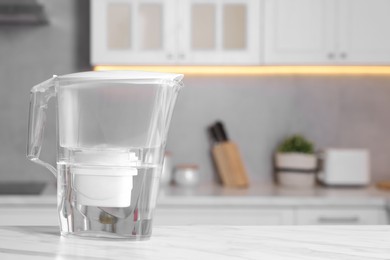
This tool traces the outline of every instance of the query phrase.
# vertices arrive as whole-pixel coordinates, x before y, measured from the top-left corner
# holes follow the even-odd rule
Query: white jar
[[[181,165],[177,165],[175,168],[174,177],[174,181],[176,185],[186,187],[192,187],[198,185],[199,181],[199,173],[198,166],[196,165],[183,164]]]

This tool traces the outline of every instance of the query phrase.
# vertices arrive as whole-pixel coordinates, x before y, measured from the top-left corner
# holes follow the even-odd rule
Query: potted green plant
[[[294,135],[287,138],[279,145],[275,158],[275,164],[278,183],[283,186],[300,188],[307,187],[313,187],[315,184],[315,175],[317,168],[317,158],[314,153],[314,145],[301,135]]]

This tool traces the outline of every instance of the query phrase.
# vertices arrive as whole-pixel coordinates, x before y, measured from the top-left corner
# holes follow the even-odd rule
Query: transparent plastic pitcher
[[[171,117],[177,95],[182,86],[182,75],[128,71],[112,71],[108,72],[86,72],[54,77],[32,88],[31,95],[27,157],[34,162],[45,166],[57,177],[58,207],[61,234],[66,236],[73,235],[96,238],[101,237],[105,238],[138,240],[150,238],[152,228],[152,216],[156,201],[167,135]],[[41,149],[48,101],[53,97],[57,100],[57,168],[39,159]]]

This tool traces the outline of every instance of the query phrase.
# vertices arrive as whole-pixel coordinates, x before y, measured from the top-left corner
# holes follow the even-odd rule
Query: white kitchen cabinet
[[[390,64],[390,17],[389,13],[390,7],[390,0],[340,0],[340,24],[338,34],[339,43],[338,52],[340,63],[347,63],[356,64],[360,63],[369,64]]]
[[[266,0],[265,11],[265,51],[264,56],[266,64],[329,64],[334,62],[335,55],[334,51],[335,47],[335,14],[334,10],[335,4],[335,0]]]
[[[265,51],[264,58],[266,64],[288,64],[297,65],[312,64],[331,65],[384,64],[390,64],[390,17],[387,12],[390,8],[390,1],[386,0],[267,0],[265,11]]]
[[[377,208],[351,207],[346,207],[340,208],[330,207],[326,208],[322,207],[314,207],[312,208],[300,208],[296,210],[296,224],[299,225],[370,225],[387,224],[385,215],[386,213],[383,209]]]
[[[93,65],[130,64],[169,64],[173,63],[174,58],[173,54],[176,49],[175,19],[176,9],[176,0],[100,0],[98,1],[91,1],[91,62]]]
[[[147,64],[154,65],[161,64],[165,65],[174,64],[202,64],[206,65],[215,64],[260,64],[260,12],[261,0],[217,0],[213,1],[199,0],[100,0],[91,2],[91,64],[96,65],[140,65]]]
[[[154,215],[154,224],[159,225],[375,225],[388,224],[388,214],[383,207],[359,207],[349,206],[341,207],[321,206],[299,207],[258,207],[254,206],[250,207],[224,206],[206,207],[208,206],[179,206],[158,206]]]
[[[388,209],[382,206],[354,206],[346,204],[342,207],[330,206],[321,206],[322,202],[315,206],[269,206],[251,205],[244,202],[242,206],[234,205],[226,205],[226,203],[214,203],[208,206],[209,202],[204,204],[190,205],[166,204],[158,205],[154,213],[153,221],[154,225],[266,225],[381,225],[389,224],[389,213]],[[24,204],[11,206],[5,205],[0,205],[0,226],[29,226],[33,225],[52,226],[56,226],[59,224],[58,219],[57,209],[55,204],[41,205],[35,204],[28,205]]]
[[[294,225],[294,217],[292,209],[283,209],[273,208],[269,209],[265,208],[247,207],[233,207],[235,206],[227,207],[217,207],[195,206],[181,207],[175,206],[177,207],[157,207],[154,216],[154,224],[157,225],[238,225],[242,226],[251,225]]]
[[[260,64],[260,50],[261,44],[260,37],[261,19],[260,21],[261,5],[261,1],[257,0],[217,0],[213,1],[205,0],[179,0],[180,11],[179,14],[180,19],[179,30],[179,50],[178,61],[182,64]]]
[[[44,205],[32,205],[30,206],[26,205],[21,206],[0,206],[0,226],[29,226],[33,225],[46,226],[58,226],[59,224],[57,209],[55,205],[48,206]]]

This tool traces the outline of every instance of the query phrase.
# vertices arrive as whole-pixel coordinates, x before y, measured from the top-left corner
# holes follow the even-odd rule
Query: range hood
[[[0,26],[3,25],[42,25],[48,23],[47,17],[43,5],[36,0],[0,0]]]

